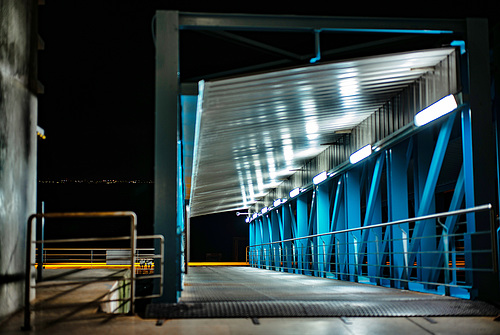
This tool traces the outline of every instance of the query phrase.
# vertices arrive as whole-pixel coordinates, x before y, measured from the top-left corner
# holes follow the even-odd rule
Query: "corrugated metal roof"
[[[246,208],[278,185],[307,162],[325,149],[324,143],[331,142],[337,131],[351,129],[372,114],[387,101],[447,57],[454,49],[444,48],[410,52],[319,64],[245,76],[204,82],[198,103],[197,122],[190,208],[192,216],[196,216]]]

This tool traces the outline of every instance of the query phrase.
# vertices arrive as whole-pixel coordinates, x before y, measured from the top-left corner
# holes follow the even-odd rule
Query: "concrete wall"
[[[30,0],[1,0],[0,5],[0,322],[23,306],[26,229],[27,217],[36,211],[36,144],[37,98],[34,92],[36,85],[36,55],[37,51],[36,16],[37,2]]]

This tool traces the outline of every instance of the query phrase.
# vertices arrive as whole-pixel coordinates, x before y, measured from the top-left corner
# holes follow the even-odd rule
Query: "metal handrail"
[[[79,239],[49,240],[43,241],[32,241],[33,231],[33,224],[35,219],[48,218],[91,218],[114,217],[130,217],[130,237],[108,238],[105,240],[123,240],[130,239],[130,249],[131,255],[130,268],[131,272],[130,277],[130,314],[134,314],[135,286],[135,260],[137,233],[137,215],[131,211],[116,211],[114,212],[85,212],[63,213],[39,213],[33,214],[28,218],[27,227],[26,260],[25,296],[24,325],[23,330],[31,330],[31,295],[32,259],[32,244],[36,243],[78,242],[104,240],[100,238],[88,239],[89,238]]]
[[[494,218],[493,206],[490,203],[485,205],[477,206],[472,208],[452,211],[421,216],[419,217],[405,219],[393,221],[385,223],[376,224],[367,226],[345,229],[332,232],[323,233],[288,239],[252,245],[248,247],[255,247],[279,243],[289,242],[298,240],[325,236],[351,232],[369,229],[378,228],[396,225],[400,224],[407,223],[422,221],[438,218],[471,213],[475,212],[490,211],[490,218]],[[494,232],[494,220],[490,220],[491,222],[491,228]]]
[[[310,264],[311,260],[306,261],[295,259],[295,250],[301,250],[302,256],[307,257],[333,255],[330,253],[325,253],[324,246],[333,247],[338,246],[338,239],[333,237],[337,242],[330,243],[325,245],[323,241],[323,255],[319,250],[315,251],[314,247],[319,248],[319,245],[314,246],[315,242],[308,243],[316,238],[320,238],[325,236],[333,236],[337,234],[344,234],[371,229],[396,226],[402,224],[418,222],[427,223],[426,220],[437,219],[444,217],[454,216],[489,211],[490,230],[482,232],[472,232],[459,234],[449,234],[445,228],[443,234],[448,237],[479,234],[490,234],[492,248],[487,250],[476,250],[462,251],[469,253],[491,253],[492,267],[488,270],[483,271],[492,271],[498,274],[499,264],[497,252],[497,246],[500,251],[500,244],[497,244],[497,231],[494,210],[492,204],[487,204],[471,208],[427,215],[366,226],[339,230],[337,231],[317,234],[251,245],[247,247],[257,255],[252,254],[250,262],[252,266],[262,266],[274,268],[278,270],[290,269],[308,271],[316,273],[325,272],[325,270],[320,268],[301,268],[300,263],[297,268],[297,262],[306,262]],[[448,256],[456,251],[449,250],[449,246],[445,244],[443,253],[445,260],[445,291],[451,285],[448,271],[458,270],[465,271],[478,271],[483,269],[477,269],[457,267],[451,268],[448,266],[449,260]],[[274,264],[277,259],[283,258],[282,249],[282,244],[284,252],[290,248],[284,244],[291,242],[292,261],[292,265],[284,265],[284,260],[280,263]],[[405,269],[416,266],[407,263],[403,265],[391,265],[370,264],[366,263],[362,266],[376,266],[392,268],[398,267]],[[342,266],[355,266],[355,272],[359,265],[357,257],[354,262],[348,262],[342,261]],[[418,253],[414,250],[402,250],[399,253],[405,255],[414,255]],[[420,266],[419,269],[434,270],[438,270],[441,268],[434,266]],[[340,270],[335,270],[336,275],[353,275],[357,276],[360,274],[354,273],[344,273]],[[368,277],[376,279],[383,279],[386,278],[372,274]],[[335,255],[349,255],[349,251],[339,254],[339,250],[335,250]],[[399,281],[411,281],[403,276],[396,279]],[[298,245],[292,242],[302,240],[304,245]],[[434,236],[427,236],[424,238],[438,238],[443,235],[436,235]],[[355,242],[355,248],[358,243],[362,245],[371,241]],[[323,261],[319,260],[320,259],[311,261],[319,264]],[[407,237],[402,237],[402,241],[411,240]],[[413,239],[417,240],[425,237],[414,237]],[[431,254],[431,251],[417,252]],[[433,284],[430,282],[420,282],[423,284]],[[389,251],[392,254],[398,253],[397,251]],[[378,248],[377,251],[370,254],[379,254]],[[342,245],[349,245],[345,241]],[[367,255],[368,251],[361,253]],[[383,254],[389,254],[384,251]],[[353,252],[358,255],[357,251]],[[498,230],[500,234],[500,227]],[[377,242],[377,240],[370,242]],[[263,257],[262,261],[259,259]]]

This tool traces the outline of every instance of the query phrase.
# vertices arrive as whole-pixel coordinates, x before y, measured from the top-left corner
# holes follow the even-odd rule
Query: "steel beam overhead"
[[[310,16],[280,15],[223,14],[197,13],[179,12],[179,29],[225,30],[270,31],[287,31],[294,32],[319,30],[324,31],[353,32],[411,33],[420,34],[438,34],[461,33],[466,31],[466,25],[464,20],[442,19],[385,18],[355,17],[332,17]]]

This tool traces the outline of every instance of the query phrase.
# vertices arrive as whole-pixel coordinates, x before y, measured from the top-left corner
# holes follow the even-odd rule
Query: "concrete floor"
[[[37,308],[32,314],[33,330],[29,331],[20,330],[23,323],[23,313],[17,313],[0,325],[0,334],[45,334],[49,335],[68,334],[76,335],[119,334],[267,334],[433,334],[500,334],[500,323],[491,317],[365,317],[347,318],[343,317],[321,318],[253,318],[209,319],[183,319],[165,320],[143,319],[138,316],[110,315],[99,311],[98,306],[92,302],[105,294],[111,283],[90,283],[86,285],[68,290],[68,286],[43,286],[37,289]]]

